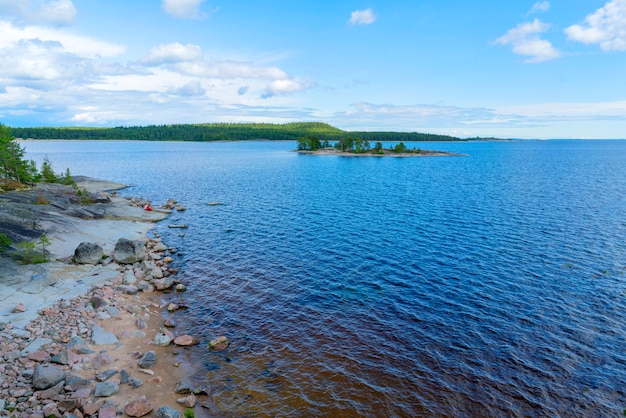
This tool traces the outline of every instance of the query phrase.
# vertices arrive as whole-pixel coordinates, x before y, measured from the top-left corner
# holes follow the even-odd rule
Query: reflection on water
[[[173,196],[188,209],[172,215],[171,222],[191,225],[183,238],[163,224],[156,227],[169,244],[182,250],[180,278],[188,285],[187,310],[178,330],[200,336],[203,342],[185,353],[201,369],[196,377],[212,385],[214,406],[234,416],[617,416],[626,408],[626,282],[626,141],[552,141],[548,142],[433,144],[424,147],[467,153],[469,157],[382,159],[301,156],[287,151],[295,145],[283,143],[178,144],[174,143],[28,143],[29,157],[42,160],[45,154],[60,168],[137,185],[127,192],[150,197],[159,202]],[[219,335],[227,335],[232,343],[225,352],[207,352],[206,342]]]

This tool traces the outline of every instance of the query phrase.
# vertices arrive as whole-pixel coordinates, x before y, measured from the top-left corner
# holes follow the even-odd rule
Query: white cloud
[[[68,24],[73,22],[76,16],[77,12],[76,8],[71,0],[0,0],[0,12],[14,15],[17,19],[32,23]]]
[[[63,29],[42,27],[40,26],[28,26],[21,28],[16,27],[12,23],[4,21],[0,21],[0,54],[3,48],[8,48],[15,45],[19,42],[24,40],[29,41],[35,40],[56,43],[56,47],[50,52],[59,53],[65,53],[87,58],[106,57],[113,57],[124,53],[126,48],[123,46],[83,36],[75,35]]]
[[[276,80],[267,85],[261,97],[264,98],[269,98],[274,96],[285,95],[305,90],[313,87],[314,85],[311,83],[298,78],[290,79]]]
[[[599,44],[601,49],[605,51],[626,51],[626,0],[610,0],[602,7],[586,17],[584,25],[573,25],[566,28],[565,32],[569,39],[586,44]]]
[[[357,10],[352,12],[350,18],[348,22],[352,25],[368,25],[374,23],[376,19],[376,16],[371,8],[363,10]]]
[[[535,63],[547,61],[555,59],[563,55],[548,41],[540,38],[538,34],[548,30],[549,25],[542,22],[538,19],[535,19],[531,22],[523,23],[510,30],[504,35],[495,40],[495,44],[506,45],[512,45],[514,53],[530,57],[524,61],[530,63]]]
[[[144,63],[156,65],[199,60],[202,56],[202,50],[200,46],[190,44],[184,45],[177,43],[163,44],[151,49],[149,53],[143,60]]]
[[[529,14],[540,12],[546,12],[550,10],[550,5],[549,1],[542,1],[534,4],[531,9],[528,13]]]
[[[163,8],[166,12],[174,17],[182,19],[201,19],[207,16],[200,12],[200,5],[206,0],[163,0],[162,5]]]

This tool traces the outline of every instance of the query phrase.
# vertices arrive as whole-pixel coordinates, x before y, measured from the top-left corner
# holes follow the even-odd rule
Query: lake
[[[186,351],[187,358],[199,368],[196,377],[211,385],[214,405],[232,416],[328,417],[503,416],[620,416],[626,407],[626,141],[552,141],[418,143],[419,147],[467,154],[459,157],[361,158],[294,154],[295,143],[261,141],[205,143],[105,141],[22,141],[29,157],[41,163],[47,155],[55,171],[109,179],[131,185],[124,193],[151,199],[155,207],[172,197],[188,208],[156,226],[155,231],[182,253],[174,263],[188,289],[183,300],[190,308],[176,316],[182,330],[199,336],[203,343]],[[207,341],[222,334],[232,341],[228,350],[214,354],[205,349]],[[189,224],[184,236],[167,224]]]

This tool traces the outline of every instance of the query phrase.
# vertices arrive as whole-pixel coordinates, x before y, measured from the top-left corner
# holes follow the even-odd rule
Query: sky
[[[49,126],[93,126],[102,127],[221,122],[256,122],[279,123],[302,121],[324,122],[345,130],[423,132],[468,137],[542,138],[626,138],[626,0],[554,0],[550,1],[448,0],[317,0],[313,1],[243,0],[0,0],[0,123],[16,127]]]

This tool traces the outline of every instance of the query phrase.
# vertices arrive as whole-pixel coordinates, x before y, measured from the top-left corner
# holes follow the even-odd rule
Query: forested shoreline
[[[16,138],[42,140],[49,139],[72,140],[135,140],[158,141],[229,141],[252,140],[287,140],[296,141],[302,137],[313,135],[323,141],[337,141],[347,136],[360,138],[364,141],[394,141],[398,142],[423,141],[464,141],[464,139],[452,136],[413,132],[371,132],[345,131],[324,123],[314,122],[299,122],[282,124],[256,123],[222,123],[157,125],[104,128],[86,127],[43,127],[11,128],[12,135]]]

